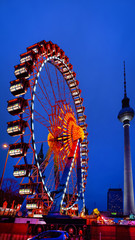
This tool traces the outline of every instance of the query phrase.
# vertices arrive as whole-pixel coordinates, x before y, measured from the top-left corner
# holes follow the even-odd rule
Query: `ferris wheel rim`
[[[40,167],[38,161],[36,147],[35,141],[34,126],[34,108],[35,94],[38,81],[38,80],[40,76],[40,74],[45,64],[48,63],[48,62],[52,64],[55,68],[56,66],[51,62],[48,61],[55,59],[56,59],[62,62],[68,70],[71,74],[71,72],[66,63],[61,59],[55,56],[51,56],[53,57],[48,57],[48,58],[44,60],[40,67],[38,71],[35,79],[35,83],[33,87],[32,97],[31,104],[31,108],[32,112],[31,121],[32,139],[32,143],[35,153],[35,157],[37,168],[38,166],[39,175],[43,184],[45,190],[49,197],[52,202],[53,202],[54,199],[52,198],[48,189],[43,179],[43,176],[41,170],[40,172]],[[63,201],[63,196],[62,199]],[[75,106],[75,103],[74,104]],[[61,204],[62,206],[62,203]]]

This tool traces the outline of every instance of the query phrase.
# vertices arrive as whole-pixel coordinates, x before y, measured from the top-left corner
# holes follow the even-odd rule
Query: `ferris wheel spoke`
[[[52,150],[49,148],[46,155],[44,160],[43,161],[40,165],[40,168],[42,172],[44,172],[50,162],[51,157],[52,153]]]
[[[56,102],[56,96],[54,91],[52,82],[50,72],[48,66],[49,65],[45,65],[46,73],[47,71],[48,79],[49,79],[52,90],[55,102]]]
[[[46,185],[52,192],[55,188],[55,181],[53,181],[53,177],[52,177],[54,174],[54,168],[52,167],[50,172],[49,173],[46,183]],[[53,162],[53,161],[52,160],[52,162]],[[45,174],[46,174],[46,173],[45,172]]]
[[[66,91],[65,84],[66,84],[64,80],[64,77],[62,81],[63,83],[63,87],[64,99],[66,99]]]
[[[45,178],[45,184],[47,188],[48,190],[49,188],[49,192],[50,190],[51,192],[54,187],[54,183],[52,183],[52,179],[53,171],[54,171],[52,167],[54,162],[52,151],[52,150],[53,149],[49,148],[46,155],[44,160],[43,161],[40,165],[40,170],[42,171],[43,175]]]
[[[43,103],[42,104],[42,99],[40,99],[40,98],[36,93],[35,95],[38,101],[48,116],[48,113]]]
[[[58,75],[57,70],[57,68],[55,68],[55,72],[57,81],[58,89],[58,93],[59,99],[62,99],[60,88]]]
[[[58,98],[66,101],[66,89],[65,85],[67,85],[67,84],[61,74],[58,78],[58,72],[57,70],[56,75],[59,83],[58,87],[59,86],[58,92],[59,90],[60,94],[60,98]]]
[[[44,83],[43,78],[40,76],[40,79],[43,87],[43,90],[42,87],[40,85],[38,80],[38,84],[46,100],[50,106],[53,106],[51,105],[51,102]],[[44,91],[43,91],[44,90]]]
[[[56,154],[54,157],[54,172],[55,184],[55,188],[56,190],[59,184],[60,179],[59,172],[59,166],[58,157]]]
[[[49,121],[45,118],[38,112],[35,110],[34,109],[35,115],[35,121],[36,121],[47,128],[48,128],[49,124]]]

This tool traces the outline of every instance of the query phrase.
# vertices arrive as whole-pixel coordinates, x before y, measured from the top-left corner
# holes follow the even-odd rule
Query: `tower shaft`
[[[124,215],[130,215],[131,213],[135,214],[134,203],[134,196],[133,183],[132,168],[131,159],[130,142],[130,138],[129,131],[130,121],[133,119],[134,115],[134,110],[130,107],[129,103],[130,99],[127,97],[126,86],[126,80],[125,65],[125,61],[124,64],[124,97],[122,100],[122,108],[119,113],[118,115],[118,119],[123,123],[124,131]]]
[[[131,159],[130,142],[129,127],[130,125],[128,121],[126,124],[123,124],[124,130],[124,215],[129,215],[131,213],[135,213],[134,206],[134,194],[133,185],[132,168]]]

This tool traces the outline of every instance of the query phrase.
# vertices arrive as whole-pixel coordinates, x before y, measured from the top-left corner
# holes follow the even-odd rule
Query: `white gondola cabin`
[[[78,86],[79,84],[80,83],[76,80],[74,80],[69,82],[68,83],[68,84],[71,90],[72,90]]]
[[[31,197],[33,198],[27,197],[27,201],[26,208],[28,209],[32,209],[30,210],[35,209],[41,209],[43,204],[42,200],[40,199],[42,198],[34,197],[35,198]]]
[[[37,54],[41,54],[46,53],[45,47],[46,45],[46,41],[44,40],[31,46],[27,48],[27,50],[28,52],[32,50],[33,52]]]
[[[89,132],[85,132],[84,135],[84,139],[87,139],[88,133]]]
[[[32,167],[32,165],[30,164],[23,164],[21,165],[15,165],[14,168],[13,176],[17,178],[22,177],[28,177],[30,174]]]
[[[78,107],[76,108],[77,114],[82,114],[84,112],[85,108],[86,107],[80,106],[82,107]]]
[[[21,63],[28,62],[32,64],[35,60],[37,60],[38,55],[33,51],[31,50],[29,51],[24,53],[20,55],[20,59],[21,57],[20,61]]]
[[[24,183],[20,184],[19,194],[24,195],[32,195],[36,193],[36,189],[38,192],[39,184],[31,182],[32,183]],[[41,186],[41,183],[40,184]]]
[[[10,145],[8,146],[10,146],[9,149],[9,155],[14,158],[19,157],[26,156],[28,148],[29,148],[29,145],[26,143],[15,143]]]
[[[84,150],[83,148],[81,153],[83,157],[84,156],[87,157],[88,155],[88,150],[84,148]]]
[[[26,205],[26,209],[30,209],[30,210],[34,209],[38,209],[38,204],[36,203],[27,203]]]
[[[86,115],[83,115],[78,117],[78,122],[81,123],[85,122],[86,118]]]
[[[83,148],[87,148],[88,144],[88,140],[87,140],[83,142],[82,141],[81,145]]]
[[[74,99],[75,105],[77,106],[82,104],[83,102],[83,98],[77,97],[79,98]]]
[[[88,163],[87,159],[82,159],[82,165],[86,166]]]
[[[22,114],[24,112],[27,105],[27,100],[23,99],[25,98],[20,97],[19,98],[13,99],[8,101],[8,105],[7,109],[10,114],[13,115]]]
[[[81,125],[82,129],[85,131],[87,129],[88,125],[89,124],[83,123],[85,124]]]
[[[62,73],[66,75],[69,71],[69,70],[72,71],[73,69],[73,65],[69,63],[70,64],[65,65],[67,66],[63,65],[62,72]]]
[[[22,63],[18,65],[14,66],[15,70],[14,73],[17,78],[29,78],[31,73],[33,69],[33,65],[32,67],[33,63],[31,62],[26,62]]]
[[[83,168],[82,166],[82,172],[87,172],[88,171],[88,167],[84,166]]]
[[[46,50],[47,57],[51,57],[51,56],[55,55],[55,44],[54,44],[50,41],[46,43],[44,49],[45,47],[45,52]]]
[[[76,77],[76,73],[74,72],[68,72],[67,74],[63,74],[65,79],[67,80],[65,81],[70,81],[75,79]]]
[[[23,135],[25,131],[26,125],[27,127],[27,122],[23,120],[15,120],[17,121],[8,122],[7,125],[8,123],[7,131],[10,136],[14,136]]]
[[[24,78],[19,78],[21,79],[17,79],[15,80],[10,82],[10,90],[13,95],[16,96],[24,95],[26,93],[29,86],[29,81]]]
[[[72,91],[72,94],[73,98],[78,98],[80,96],[81,90],[77,88],[77,89]]]

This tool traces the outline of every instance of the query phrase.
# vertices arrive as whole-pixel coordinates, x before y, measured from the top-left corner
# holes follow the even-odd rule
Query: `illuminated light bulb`
[[[1,146],[4,148],[8,148],[8,144],[5,143]]]

